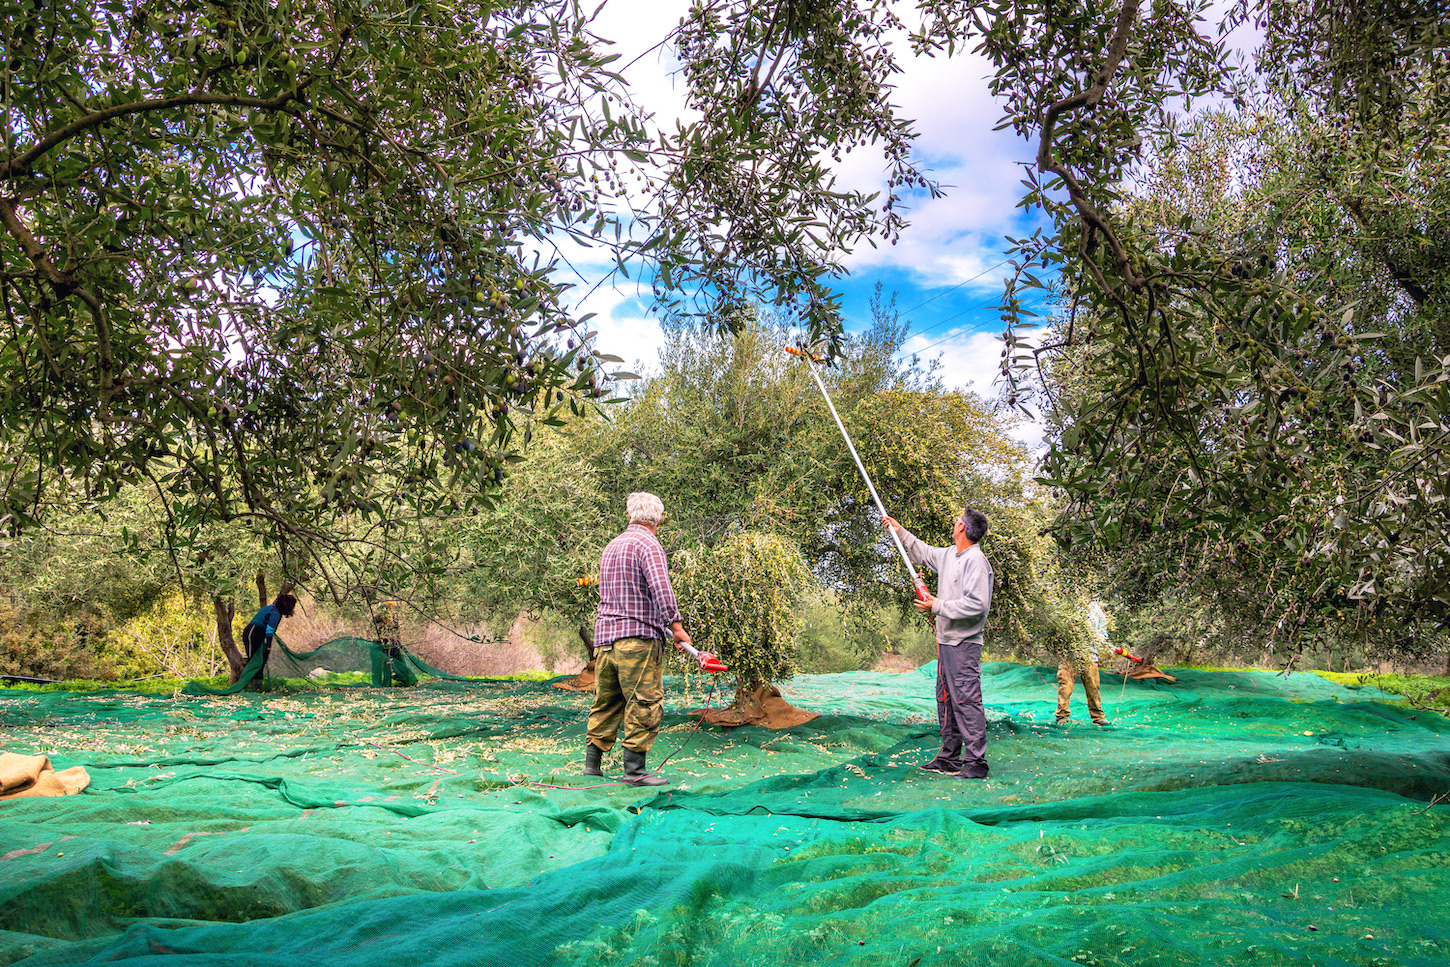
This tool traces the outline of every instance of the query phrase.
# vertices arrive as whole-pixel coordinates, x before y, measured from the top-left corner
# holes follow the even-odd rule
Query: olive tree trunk
[[[218,643],[228,663],[228,684],[236,684],[246,663],[246,657],[237,647],[233,633],[233,620],[235,616],[235,602],[229,597],[214,596],[213,601],[216,623]]]

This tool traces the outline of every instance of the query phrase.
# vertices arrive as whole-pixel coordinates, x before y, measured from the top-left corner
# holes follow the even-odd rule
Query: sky
[[[1031,227],[1018,207],[1022,164],[1032,160],[1034,148],[1010,132],[993,130],[1002,114],[986,88],[991,65],[975,56],[914,60],[904,49],[893,102],[915,123],[917,156],[945,190],[945,197],[918,202],[908,216],[911,223],[896,246],[861,246],[844,259],[850,274],[833,284],[842,297],[848,331],[861,331],[870,324],[869,300],[878,282],[895,301],[910,329],[905,349],[939,361],[946,385],[990,397],[1001,356],[1001,324],[995,309],[1008,271],[1005,236],[1026,234]],[[613,42],[636,100],[660,121],[684,116],[683,96],[671,77],[673,63],[665,52],[646,53],[677,21],[686,4],[672,0],[608,0],[595,23],[594,33]],[[602,286],[589,295],[583,307],[598,314],[593,321],[600,350],[623,358],[634,372],[652,369],[664,336],[635,285],[624,281],[619,287]],[[885,163],[859,152],[845,157],[837,174],[848,187],[885,188]],[[1035,445],[1041,440],[1040,428],[1029,423],[1015,431],[1022,441]]]

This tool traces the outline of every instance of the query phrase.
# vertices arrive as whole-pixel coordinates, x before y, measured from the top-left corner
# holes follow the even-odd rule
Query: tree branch
[[[1380,259],[1395,281],[1417,306],[1423,305],[1429,298],[1429,293],[1425,288],[1388,250],[1378,237],[1373,237],[1369,240]],[[1354,216],[1361,228],[1373,236],[1374,232],[1368,217],[1364,211],[1361,199],[1345,195],[1344,204]]]
[[[1055,125],[1065,113],[1097,106],[1126,53],[1128,39],[1139,10],[1141,0],[1125,0],[1118,16],[1103,65],[1096,74],[1091,87],[1072,96],[1053,103],[1044,113],[1042,135],[1039,145],[1037,163],[1040,170],[1057,175],[1067,188],[1072,202],[1087,226],[1101,234],[1112,252],[1114,259],[1128,286],[1135,290],[1141,288],[1143,281],[1133,270],[1126,252],[1110,226],[1085,195],[1079,182],[1067,166],[1053,160],[1052,153]]]
[[[21,248],[47,280],[55,287],[62,298],[69,295],[75,285],[70,274],[58,266],[48,257],[44,248],[20,219],[14,198],[0,196],[0,223],[17,241]]]
[[[269,99],[238,95],[191,93],[165,98],[150,99],[111,106],[82,117],[48,135],[25,153],[0,164],[0,180],[13,180],[28,172],[35,162],[59,145],[84,132],[116,118],[143,113],[172,110],[176,108],[197,105],[215,105],[251,107],[263,110],[279,110],[300,97],[306,86],[305,82],[293,90]]]

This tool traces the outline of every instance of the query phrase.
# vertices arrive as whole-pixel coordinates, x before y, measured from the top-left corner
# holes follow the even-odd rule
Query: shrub
[[[111,670],[118,677],[132,677],[160,672],[183,679],[213,676],[225,671],[225,664],[216,642],[216,620],[210,608],[203,610],[176,590],[154,602],[139,614],[109,633],[104,649]]]
[[[677,553],[671,574],[686,627],[698,647],[716,653],[735,673],[739,688],[752,691],[764,684],[786,680],[797,671],[797,646],[802,628],[801,600],[811,578],[797,546],[787,539],[769,534],[745,531],[734,534],[709,549]]]
[[[27,677],[58,679],[99,676],[109,677],[101,653],[103,640],[109,625],[108,617],[97,611],[89,611],[62,618],[51,617],[7,595],[0,594],[0,674]]]
[[[800,670],[812,673],[829,673],[864,670],[875,667],[886,654],[901,656],[906,664],[919,665],[936,659],[934,628],[929,620],[915,612],[904,614],[894,606],[877,606],[859,601],[843,605],[836,597],[819,589],[805,594],[802,607],[802,629],[798,650]]]

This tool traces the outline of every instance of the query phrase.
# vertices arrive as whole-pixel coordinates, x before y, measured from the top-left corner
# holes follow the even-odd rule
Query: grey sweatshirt
[[[956,645],[970,640],[981,641],[989,612],[994,582],[994,570],[977,544],[959,553],[954,546],[934,547],[927,545],[903,528],[898,532],[904,547],[913,561],[930,567],[938,573],[938,585],[932,611],[936,618],[937,641],[944,645]]]

